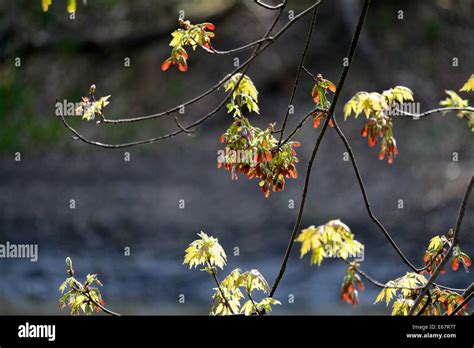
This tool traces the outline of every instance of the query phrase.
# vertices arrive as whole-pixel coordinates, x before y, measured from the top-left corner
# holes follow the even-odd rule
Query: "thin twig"
[[[111,149],[123,148],[146,144],[150,144],[159,141],[165,140],[187,131],[184,130],[199,126],[215,115],[227,102],[231,98],[233,93],[239,86],[250,65],[246,65],[234,88],[230,91],[224,100],[214,109],[190,125],[186,127],[178,125],[179,130],[157,137],[133,142],[118,144],[109,144],[91,140],[87,138],[77,131],[76,129],[69,125],[62,114],[59,114],[64,125],[69,131],[75,135],[73,139],[82,141],[88,144],[104,148]],[[253,60],[258,55],[260,46],[257,48],[249,59],[249,61]]]
[[[432,114],[449,111],[467,111],[474,112],[474,108],[472,107],[444,107],[442,108],[438,108],[426,111],[422,113],[417,114],[404,111],[397,108],[393,111],[391,116],[395,117],[399,116],[397,114],[408,117],[417,119],[420,118],[432,115]]]
[[[284,1],[281,3],[277,5],[269,5],[260,0],[254,0],[255,3],[267,9],[272,10],[276,10],[281,8],[285,5],[286,1]]]
[[[454,288],[442,285],[437,283],[433,283],[433,285],[440,288],[441,289],[450,291],[454,292],[458,292],[462,293],[462,292],[466,291],[466,289]]]
[[[110,315],[115,316],[121,316],[121,314],[112,311],[102,305],[96,301],[94,299],[90,294],[90,289],[85,289],[83,285],[79,282],[76,279],[76,286],[72,285],[71,288],[76,291],[81,293],[85,296],[99,308],[104,312]],[[72,277],[71,273],[70,276]]]
[[[63,115],[60,115],[62,121],[65,127],[74,135],[73,139],[80,140],[88,144],[109,149],[113,149],[129,147],[146,144],[150,144],[159,141],[166,140],[184,132],[180,129],[157,137],[127,143],[115,144],[108,144],[88,139],[67,123]],[[103,122],[111,121],[108,123],[118,123],[142,121],[146,119],[154,118],[170,114],[183,106],[188,105],[200,97],[197,97],[186,103],[171,109],[162,113],[136,118],[116,120],[107,120]],[[323,0],[319,0],[296,16],[293,20],[289,22],[280,29],[274,37],[276,38],[283,34],[295,21],[300,19],[312,10],[320,5]],[[225,104],[232,94],[231,92],[215,109],[185,128],[191,128],[199,125],[205,122],[216,114]],[[269,46],[273,41],[260,44],[250,58],[240,67],[236,71],[244,68],[243,77],[251,62]],[[278,15],[264,36],[269,36],[275,26],[283,11],[284,7],[280,7]],[[226,79],[230,78],[229,74]],[[217,90],[219,86],[215,86]],[[222,83],[226,81],[223,79]]]
[[[455,227],[453,235],[452,243],[442,259],[435,270],[431,275],[426,284],[424,288],[418,296],[413,306],[410,308],[409,315],[414,315],[415,312],[422,299],[426,294],[437,278],[447,262],[450,257],[453,250],[457,243],[465,212],[474,183],[474,177],[472,177],[468,185],[465,193],[461,203]]]
[[[253,306],[256,311],[256,313],[260,316],[263,314],[261,313],[256,305],[256,304],[251,296],[251,295],[248,291],[247,294]]]
[[[180,122],[177,116],[174,117],[175,122],[180,129],[184,132],[188,134],[192,134],[198,131],[199,130],[199,126],[197,127],[193,130],[186,129]]]
[[[93,299],[94,298],[90,295],[89,291],[88,291],[84,293],[87,298],[92,302],[99,308],[104,312],[110,315],[115,316],[121,316],[121,314],[114,312],[105,307]]]
[[[389,242],[406,265],[412,269],[413,271],[418,272],[418,270],[408,259],[401,250],[393,239],[390,234],[378,219],[372,211],[370,202],[366,191],[365,186],[352,149],[347,139],[338,124],[336,118],[333,118],[334,127],[339,136],[343,142],[346,148],[351,160],[352,165],[358,181],[363,197],[365,204],[365,206],[369,216],[382,232]]]
[[[235,48],[223,51],[221,50],[217,50],[211,47],[211,51],[216,54],[221,55],[226,55],[238,53],[242,51],[244,51],[254,47],[258,45],[259,44],[269,41],[273,41],[274,39],[273,37],[269,36],[268,36],[249,43],[240,47]]]
[[[384,234],[401,258],[414,272],[420,273],[424,271],[430,267],[433,262],[435,258],[425,266],[420,268],[416,268],[408,259],[403,253],[386,229],[371,210],[370,202],[366,191],[365,186],[358,167],[353,150],[339,125],[338,126],[337,120],[333,116],[333,121],[334,127],[339,136],[343,142],[349,155],[355,173],[362,193],[367,211],[369,216],[372,220],[379,228]],[[314,80],[317,81],[314,76],[307,68],[303,66],[302,68],[304,72]],[[441,110],[437,110],[438,113]],[[429,112],[423,113],[428,114]],[[443,108],[444,110],[447,108]]]
[[[197,102],[219,89],[225,82],[231,78],[231,76],[239,72],[252,62],[255,57],[253,57],[242,64],[221,80],[206,91],[199,95],[191,99],[186,102],[171,108],[165,111],[153,114],[142,116],[129,118],[115,119],[106,119],[103,123],[129,123],[143,121],[166,116],[178,111],[183,107],[185,107]],[[283,11],[284,7],[280,7],[275,21],[271,25],[267,31],[261,39],[245,46],[243,46],[247,49],[258,45],[261,49],[256,56],[257,56],[269,47],[295,23],[301,19],[311,11],[322,3],[322,0],[320,0],[315,3],[294,17],[294,19],[286,24],[277,32],[274,35],[270,36],[271,32],[274,28]],[[221,54],[234,53],[242,48],[226,51],[216,51]]]
[[[312,109],[312,110],[305,114],[305,115],[290,133],[285,139],[281,142],[280,147],[284,145],[293,138],[293,137],[301,128],[304,124],[314,113],[319,111],[322,112],[327,112],[328,110],[323,108],[317,107],[316,107]],[[281,132],[281,129],[278,131],[276,132]]]
[[[389,286],[385,283],[383,283],[378,281],[374,278],[370,276],[366,273],[359,268],[361,267],[353,267],[356,272],[367,280],[374,285],[380,288],[402,289],[411,290],[418,290],[422,288],[423,287],[418,287],[412,288],[408,287],[390,286]],[[348,260],[340,259],[348,265],[351,266],[351,264]]]
[[[304,66],[302,66],[302,70],[310,77],[311,77],[314,82],[318,83],[318,81],[314,75]]]
[[[280,148],[282,140],[288,119],[289,115],[290,108],[293,103],[294,99],[298,86],[300,78],[301,72],[302,67],[309,48],[314,29],[317,17],[319,7],[314,9],[312,19],[311,17],[310,27],[308,32],[307,37],[303,50],[301,54],[300,62],[299,62],[295,79],[293,86],[292,92],[289,100],[281,130],[281,131],[278,143],[278,148]]]
[[[211,273],[214,280],[217,286],[223,300],[224,300],[225,304],[228,308],[232,314],[235,314],[230,304],[225,296],[220,283],[213,267],[209,265],[210,270],[211,268],[212,273]]]
[[[299,211],[290,239],[289,243],[278,274],[270,293],[271,298],[274,294],[284,274],[289,257],[298,231],[300,227],[305,205],[307,193],[309,187],[310,177],[314,160],[331,118],[334,112],[339,96],[344,84],[349,68],[351,67],[353,58],[360,34],[366,17],[370,2],[370,0],[364,0],[364,2],[355,32],[350,45],[348,56],[349,64],[344,67],[337,86],[335,95],[328,112],[328,116],[320,133],[315,144],[311,157],[308,164],[307,169]]]

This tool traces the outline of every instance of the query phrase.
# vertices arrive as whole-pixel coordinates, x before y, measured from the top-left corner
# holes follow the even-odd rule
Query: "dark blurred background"
[[[250,1],[218,0],[172,1],[89,1],[86,7],[79,1],[75,20],[68,19],[65,1],[55,0],[47,13],[43,13],[39,1],[1,1],[0,11],[0,243],[39,243],[39,261],[0,259],[0,314],[67,314],[57,310],[58,286],[66,276],[64,258],[72,256],[78,278],[97,272],[104,285],[103,294],[110,309],[127,314],[208,314],[214,282],[207,274],[182,266],[184,250],[200,230],[218,238],[230,257],[225,273],[235,268],[259,268],[271,285],[277,273],[297,214],[306,163],[318,132],[308,122],[296,138],[303,144],[298,150],[300,179],[287,182],[286,190],[264,199],[255,180],[231,181],[229,172],[216,169],[218,138],[231,123],[231,117],[223,110],[192,136],[183,135],[156,144],[116,151],[97,148],[73,140],[54,113],[55,99],[78,101],[95,82],[98,95],[112,95],[106,114],[111,118],[130,117],[158,112],[179,104],[204,91],[232,70],[235,56],[244,61],[251,51],[234,56],[212,56],[199,49],[190,53],[189,70],[185,75],[174,68],[163,74],[159,65],[169,54],[170,33],[176,28],[180,9],[193,22],[211,21],[217,26],[213,46],[223,50],[239,46],[261,37],[275,15]],[[363,117],[342,122],[342,105],[359,90],[380,91],[400,84],[411,88],[423,111],[436,107],[447,89],[458,90],[473,72],[474,30],[472,23],[474,1],[448,0],[420,1],[373,1],[357,52],[336,112],[356,154],[374,211],[415,265],[420,266],[430,237],[445,233],[454,225],[461,197],[474,168],[472,134],[465,122],[453,115],[436,115],[418,121],[395,119],[395,133],[400,153],[392,166],[378,159],[378,148],[370,149],[360,134],[364,121]],[[382,282],[404,275],[408,271],[379,230],[370,222],[350,163],[343,161],[344,147],[336,133],[329,128],[315,162],[303,226],[318,225],[336,217],[347,223],[366,248],[363,269]],[[274,310],[279,314],[350,314],[389,313],[383,304],[372,305],[379,290],[368,284],[357,309],[340,302],[339,293],[346,266],[337,260],[325,260],[321,267],[311,267],[308,256],[301,261],[297,244],[276,297],[283,303]],[[281,126],[310,19],[308,15],[261,55],[248,71],[260,92],[261,115],[250,115],[251,121],[262,127],[273,121]],[[361,0],[328,1],[321,7],[306,65],[312,71],[337,82],[359,12]],[[172,117],[131,125],[97,125],[78,120],[69,121],[89,137],[116,144],[164,134],[176,127]],[[310,93],[313,82],[303,75],[295,101],[295,115],[290,116],[290,128],[313,106]],[[188,124],[218,104],[225,94],[221,90],[187,109],[181,121]],[[474,256],[472,203],[467,210],[460,240],[463,251]],[[473,276],[461,269],[441,277],[443,284],[462,288],[473,282]],[[312,2],[290,0],[287,9],[298,13]],[[178,303],[179,294],[185,294],[186,303]],[[70,199],[76,200],[76,209],[69,209]],[[278,25],[288,22],[287,10]],[[15,162],[15,152],[21,152],[21,162]],[[130,247],[131,256],[123,256],[125,247]],[[123,161],[126,150],[131,156],[130,162]],[[21,67],[15,67],[15,57],[21,58]],[[131,67],[124,67],[125,58],[130,58]],[[289,209],[289,200],[295,200],[295,209]],[[239,247],[240,256],[233,256],[234,247]],[[452,61],[456,56],[460,64],[454,68]],[[289,294],[294,294],[294,303],[288,303]],[[180,209],[179,200],[184,200],[186,208]]]

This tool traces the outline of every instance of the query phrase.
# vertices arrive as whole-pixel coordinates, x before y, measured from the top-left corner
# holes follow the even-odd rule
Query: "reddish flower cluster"
[[[376,144],[378,135],[382,139],[381,150],[379,154],[379,159],[382,160],[387,156],[388,163],[392,164],[394,159],[397,155],[398,151],[395,138],[393,137],[392,126],[392,122],[390,118],[386,117],[379,117],[378,119],[374,118],[370,118],[362,130],[361,135],[368,138],[368,145],[373,148]]]
[[[364,286],[359,275],[356,272],[355,266],[350,266],[347,271],[342,285],[341,292],[341,301],[346,302],[354,306],[355,306],[359,303],[358,296],[358,290],[362,291],[364,290]]]
[[[313,87],[311,93],[312,98],[315,105],[328,110],[330,106],[330,102],[328,101],[326,96],[328,92],[328,90],[334,93],[336,92],[336,87],[333,83],[328,80],[324,79],[321,74],[317,74],[316,79],[317,83]],[[322,111],[318,111],[313,114],[313,128],[317,128],[321,123],[321,119],[326,120],[327,116],[327,112]],[[329,126],[334,127],[332,119],[329,122]]]
[[[284,190],[285,184],[285,178],[289,178],[296,179],[298,176],[294,163],[298,163],[298,159],[295,157],[296,152],[293,148],[301,145],[297,142],[283,145],[283,149],[277,150],[276,148],[271,150],[270,155],[266,151],[263,156],[257,152],[255,159],[257,165],[251,168],[247,175],[249,179],[256,178],[262,179],[259,184],[261,186],[261,190],[268,199],[271,189],[275,192]],[[289,156],[292,158],[289,162],[284,158]]]
[[[426,267],[427,265],[426,272],[431,275],[436,269],[438,264],[442,261],[443,257],[443,253],[440,253],[440,255],[436,256],[436,254],[431,252],[427,251],[424,256],[423,259],[425,263]],[[442,267],[441,271],[442,275],[446,273],[446,270]]]
[[[442,260],[446,251],[450,244],[450,241],[444,236],[436,236],[431,239],[430,244],[424,255],[423,259],[425,263],[426,271],[431,275],[436,269],[439,264]],[[441,271],[442,274],[446,273],[444,267]]]
[[[442,290],[436,287],[431,293],[432,300],[435,305],[431,307],[434,309],[432,311],[434,315],[442,315],[441,310],[439,304],[443,307],[446,315],[450,315],[464,300],[463,296],[459,294],[452,291],[446,290]],[[466,303],[455,315],[467,315],[468,304]]]
[[[459,263],[463,264],[464,267],[466,272],[469,272],[468,267],[470,267],[472,263],[470,257],[466,254],[461,251],[458,245],[454,249],[453,254],[453,258],[451,263],[451,267],[453,271],[457,271],[459,267]]]
[[[321,120],[325,121],[327,117],[327,113],[323,112],[317,112],[313,114],[313,128],[318,128],[321,122]],[[329,126],[334,128],[334,124],[332,118],[329,122]]]
[[[363,127],[361,134],[363,138],[368,137],[368,145],[371,147],[375,146],[377,142],[377,137],[378,129],[375,118],[371,118],[367,124]]]
[[[186,72],[188,69],[187,63],[188,55],[185,49],[181,47],[174,52],[173,52],[172,56],[167,59],[162,63],[161,68],[162,71],[167,71],[171,65],[178,65],[178,69],[182,72]]]
[[[446,236],[436,237],[433,238],[432,241],[436,239],[440,241],[436,243],[434,242],[430,243],[428,250],[426,251],[423,259],[427,267],[426,271],[431,275],[443,259],[445,254],[452,242],[452,234],[450,233],[447,238]],[[466,272],[469,272],[468,267],[470,267],[472,263],[470,258],[468,255],[461,251],[460,247],[457,245],[453,248],[453,252],[451,264],[451,269],[454,271],[458,271],[460,262],[464,267]],[[444,274],[446,272],[444,268],[440,272]]]
[[[382,146],[381,151],[379,155],[379,160],[383,160],[386,154],[387,156],[387,160],[389,164],[392,164],[393,162],[394,157],[398,154],[398,152],[396,144],[396,140],[392,137],[384,137],[382,141]]]
[[[214,52],[209,41],[216,35],[212,32],[215,28],[214,24],[210,23],[206,23],[194,25],[189,22],[191,21],[185,21],[180,19],[179,23],[180,23],[181,28],[172,33],[173,39],[170,44],[173,48],[171,56],[164,61],[161,66],[161,70],[164,71],[168,70],[171,65],[177,65],[180,72],[186,72],[188,69],[187,61],[189,56],[184,47],[188,45],[194,47],[199,46],[207,51],[212,53]]]
[[[218,168],[223,168],[230,171],[232,179],[238,179],[237,173],[242,173],[250,179],[256,178],[260,179],[259,185],[266,198],[270,195],[271,189],[275,192],[283,190],[285,186],[285,179],[298,177],[295,165],[298,161],[294,148],[301,145],[297,142],[289,142],[277,148],[278,141],[272,136],[272,126],[263,131],[256,127],[251,126],[247,118],[235,118],[234,122],[224,135],[220,136],[220,143],[226,143],[222,158],[218,159]]]

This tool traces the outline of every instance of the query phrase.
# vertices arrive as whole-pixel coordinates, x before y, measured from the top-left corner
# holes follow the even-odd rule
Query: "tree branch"
[[[281,142],[280,147],[282,146],[292,139],[295,134],[299,131],[304,124],[315,112],[319,111],[324,112],[328,112],[328,110],[323,108],[317,107],[316,107],[306,114],[286,138],[286,139]],[[281,132],[281,129],[280,131],[277,132]]]
[[[262,313],[261,313],[256,305],[256,304],[251,296],[251,295],[248,291],[247,294],[257,314],[257,315],[262,316]]]
[[[282,126],[280,135],[278,143],[278,148],[280,147],[288,119],[289,113],[290,108],[293,103],[294,98],[297,90],[304,61],[307,54],[314,29],[315,24],[317,17],[318,11],[318,7],[314,9],[312,18],[310,23],[310,27],[307,36],[306,42],[302,52],[295,79],[293,86],[292,92],[289,100],[288,105]]]
[[[108,309],[93,299],[93,298],[90,294],[88,289],[84,294],[85,296],[99,308],[104,312],[110,315],[115,316],[121,316],[121,314],[114,312]]]
[[[232,314],[235,314],[230,304],[225,296],[218,279],[213,267],[209,265],[209,267],[212,271],[212,276],[221,294],[222,299],[224,300],[225,304],[228,308]]]
[[[302,198],[298,214],[285,255],[282,262],[280,269],[270,293],[270,297],[272,298],[284,274],[289,257],[298,231],[300,227],[309,185],[310,177],[313,163],[318,150],[336,106],[348,72],[352,64],[353,57],[356,49],[358,40],[369,8],[370,0],[364,0],[363,5],[355,32],[351,42],[348,54],[348,59],[349,63],[343,70],[336,88],[336,92],[328,112],[328,116],[326,120],[319,136],[316,142],[310,159],[308,165],[303,189]]]
[[[178,117],[175,116],[174,118],[177,125],[182,131],[188,134],[192,134],[198,131],[199,130],[199,126],[197,127],[193,130],[186,129],[180,122],[178,118]]]
[[[366,191],[365,186],[352,149],[347,139],[338,124],[336,118],[333,117],[334,128],[343,142],[347,150],[351,160],[352,165],[358,181],[363,197],[365,204],[366,209],[370,218],[378,227],[382,232],[389,242],[406,265],[414,271],[418,273],[419,271],[408,259],[401,250],[386,229],[378,219],[372,211],[370,202]]]
[[[243,69],[253,61],[254,57],[248,60],[206,91],[194,98],[193,98],[186,102],[169,109],[165,111],[149,115],[129,118],[117,119],[106,119],[103,123],[129,123],[143,121],[169,115],[179,110],[180,108],[188,106],[201,100],[215,91],[227,81],[230,77]],[[312,10],[317,7],[323,2],[320,0],[315,3],[294,17],[294,19],[286,24],[274,35],[270,36],[271,32],[274,28],[283,11],[284,7],[280,7],[276,18],[262,38],[252,43],[239,48],[227,51],[217,51],[218,53],[223,54],[233,53],[237,52],[243,48],[247,49],[258,45],[261,50],[255,55],[257,56],[269,47],[295,23],[301,19]]]
[[[93,303],[104,312],[110,315],[115,316],[121,316],[121,314],[112,311],[102,305],[96,301],[94,299],[90,294],[90,290],[89,288],[85,288],[81,283],[76,280],[76,286],[71,286],[72,289],[81,293],[85,296]],[[72,277],[74,273],[70,273],[71,278]]]
[[[270,42],[260,43],[250,58],[232,73],[210,89],[199,96],[185,103],[161,113],[145,116],[133,118],[112,120],[104,118],[103,123],[120,123],[137,122],[168,115],[178,110],[182,107],[193,103],[203,98],[219,88],[222,84],[234,74],[244,68],[243,77],[251,62],[267,48],[273,43],[275,39],[282,35],[291,25],[321,4],[323,0],[319,0],[296,16],[293,20],[289,22],[280,29]],[[117,144],[108,144],[88,139],[67,123],[63,115],[60,115],[62,121],[66,128],[74,134],[74,139],[83,141],[88,144],[100,147],[112,149],[130,147],[145,144],[149,144],[168,139],[184,132],[183,128],[191,128],[199,125],[205,122],[212,117],[222,108],[232,95],[232,91],[215,109],[193,123],[186,127],[179,127],[180,129],[160,136],[148,139],[125,143]],[[268,37],[275,26],[283,11],[284,7],[279,8],[279,12],[274,21],[265,34],[265,37]]]
[[[454,248],[457,244],[458,239],[465,212],[474,183],[474,177],[472,177],[468,185],[461,204],[458,215],[453,235],[452,243],[439,264],[428,280],[425,286],[421,292],[418,296],[414,304],[409,311],[409,315],[414,315],[415,312],[422,299],[426,294],[429,290],[429,289],[433,284],[448,260]]]
[[[378,281],[374,278],[370,276],[359,268],[360,267],[353,267],[356,272],[367,280],[374,285],[380,288],[386,288],[401,289],[414,290],[418,290],[422,288],[423,287],[410,288],[406,287],[388,286],[384,283]],[[351,266],[351,264],[348,260],[340,259],[348,265]]]
[[[260,0],[254,0],[255,3],[267,9],[272,10],[276,10],[281,8],[286,5],[286,1],[284,1],[281,3],[277,5],[269,5]]]
[[[436,113],[450,111],[467,111],[474,112],[474,107],[444,107],[442,108],[438,108],[426,111],[422,113],[418,114],[411,113],[398,109],[398,108],[393,111],[394,115],[390,115],[393,117],[397,117],[397,113],[398,113],[402,116],[404,116],[416,119],[424,117],[429,116]]]

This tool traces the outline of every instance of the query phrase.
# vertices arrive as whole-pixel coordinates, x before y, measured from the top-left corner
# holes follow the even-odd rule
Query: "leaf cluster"
[[[171,33],[172,39],[169,45],[172,47],[171,55],[162,63],[161,68],[162,72],[168,70],[171,65],[177,65],[180,72],[186,72],[188,69],[187,61],[189,57],[185,47],[190,46],[194,51],[198,46],[209,52],[213,53],[210,41],[215,35],[213,31],[216,27],[211,23],[191,24],[190,20],[185,20],[179,19],[180,28]]]
[[[354,257],[360,254],[363,250],[363,244],[354,239],[354,236],[347,225],[346,225],[338,219],[332,220],[323,225],[316,227],[313,225],[303,230],[295,240],[301,243],[300,256],[302,257],[311,251],[311,264],[320,266],[324,258],[332,257],[341,258],[345,260],[349,257]]]
[[[74,276],[74,272],[71,259],[67,257],[66,261],[69,277],[60,285],[59,290],[62,294],[59,300],[59,308],[62,309],[67,305],[70,309],[72,315],[79,315],[81,310],[85,315],[89,315],[95,312],[100,313],[101,309],[97,304],[101,305],[105,304],[102,298],[100,291],[95,285],[102,286],[102,284],[99,280],[96,274],[88,274],[84,283],[79,282]]]

